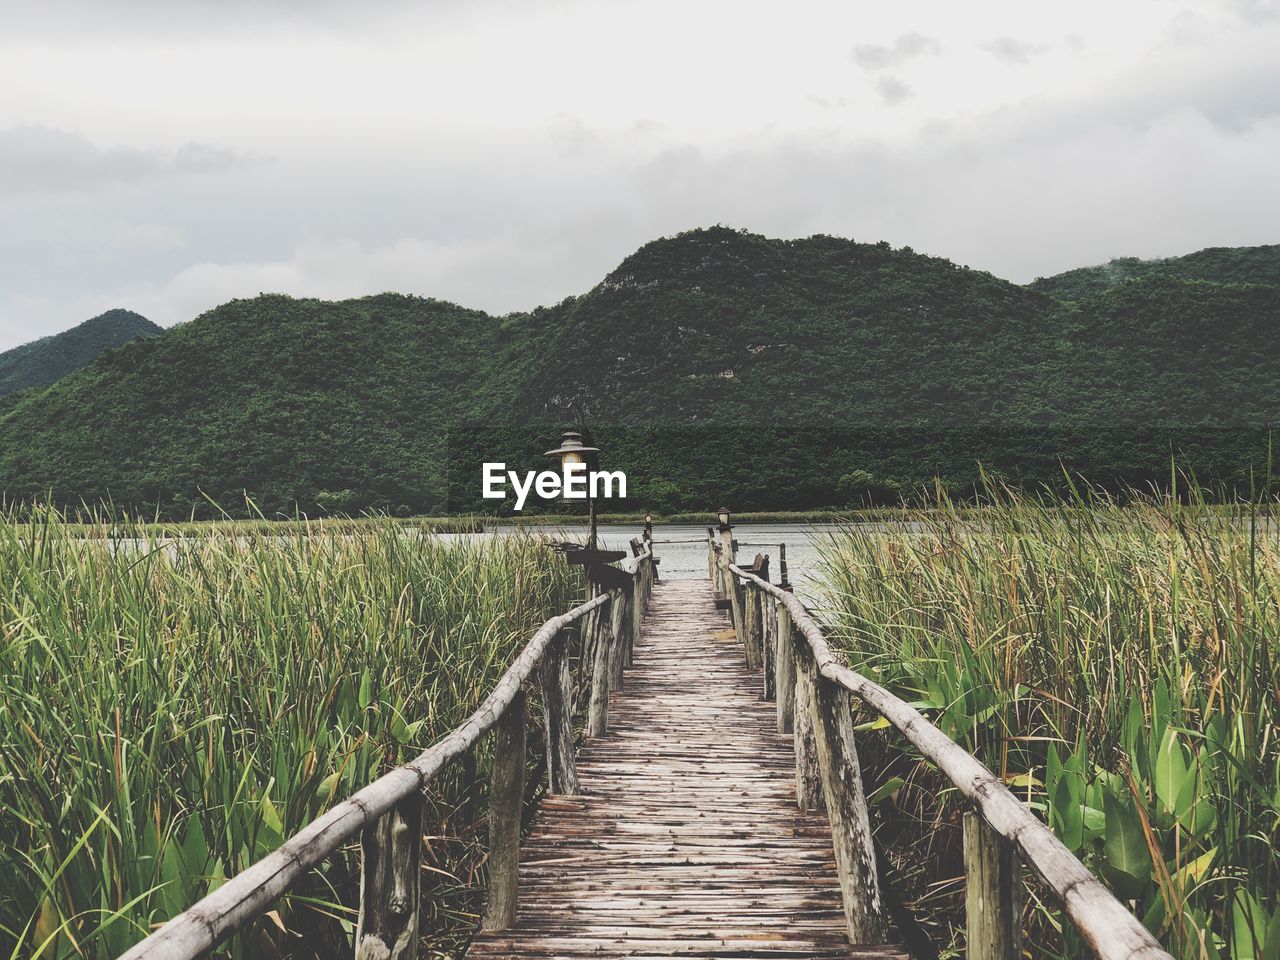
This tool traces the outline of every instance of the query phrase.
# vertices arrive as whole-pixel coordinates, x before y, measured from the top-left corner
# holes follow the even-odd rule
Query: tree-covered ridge
[[[160,504],[180,512],[207,496],[236,506],[247,491],[273,510],[292,502],[341,508],[344,491],[378,491],[382,501],[427,509],[443,498],[445,433],[451,424],[481,412],[471,405],[484,396],[472,389],[492,361],[498,322],[489,316],[437,301],[389,294],[335,303],[273,295],[232,301],[154,339],[135,342],[42,392],[23,395],[0,421],[0,470],[7,492],[34,495],[49,487],[60,497]]]
[[[1050,277],[1037,279],[1030,284],[1031,288],[1060,300],[1077,301],[1099,294],[1130,280],[1161,277],[1189,280],[1200,280],[1218,283],[1280,285],[1280,244],[1262,246],[1229,248],[1219,247],[1209,248],[1181,257],[1146,260],[1135,258],[1116,258],[1103,265],[1075,269]]]
[[[162,328],[136,313],[122,309],[113,309],[61,333],[43,338],[0,353],[0,395],[30,388],[46,386],[69,373],[85,366],[104,353],[139,337],[153,337],[163,333]]]
[[[549,307],[498,317],[435,300],[387,294],[336,303],[271,295],[227,303],[157,338],[130,344],[51,386],[0,401],[0,494],[11,498],[54,497],[65,505],[101,499],[177,517],[212,513],[208,500],[242,511],[246,492],[265,513],[492,511],[498,504],[481,499],[481,463],[502,460],[522,471],[543,464],[541,455],[582,410],[611,467],[628,472],[630,497],[619,509],[698,510],[723,501],[743,510],[837,507],[892,499],[936,478],[961,495],[981,482],[979,466],[1015,484],[1064,486],[1064,469],[1113,485],[1165,482],[1173,456],[1204,480],[1248,487],[1267,466],[1269,431],[1280,417],[1280,288],[1151,275],[1071,303],[914,251],[821,236],[786,242],[716,227],[646,244],[588,293]]]
[[[1008,379],[1025,380],[1041,340],[1035,319],[1048,305],[1047,299],[991,275],[883,243],[867,244],[823,236],[783,242],[717,227],[650,243],[625,261],[591,293],[563,305],[556,364],[533,384],[527,404],[560,415],[572,397],[605,419],[743,422],[761,415],[796,423],[851,422],[890,426],[989,419],[1001,403]]]

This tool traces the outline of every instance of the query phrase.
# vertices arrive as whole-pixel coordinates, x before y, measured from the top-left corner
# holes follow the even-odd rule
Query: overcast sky
[[[530,308],[585,291],[645,240],[718,222],[784,238],[824,233],[910,246],[1021,281],[1122,255],[1167,256],[1210,246],[1280,243],[1280,0],[1081,0],[1050,2],[698,2],[288,2],[284,0],[137,0],[0,3],[0,349],[69,327],[109,307],[126,306],[169,326],[233,297],[269,291],[333,298],[391,290],[434,296],[497,312]]]

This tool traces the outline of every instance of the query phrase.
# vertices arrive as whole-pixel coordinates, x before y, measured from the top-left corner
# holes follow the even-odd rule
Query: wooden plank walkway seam
[[[726,617],[714,608],[709,580],[658,583],[624,688],[611,697],[608,735],[585,742],[577,760],[583,795],[545,797],[520,855],[518,921],[508,930],[479,933],[466,955],[471,958],[628,957],[644,960],[675,957],[754,958],[906,958],[900,948],[884,945],[851,946],[847,939],[829,827],[824,815],[797,810],[794,797],[794,760],[790,736],[776,734],[776,707],[760,699],[760,676],[748,670],[739,647],[725,641]]]

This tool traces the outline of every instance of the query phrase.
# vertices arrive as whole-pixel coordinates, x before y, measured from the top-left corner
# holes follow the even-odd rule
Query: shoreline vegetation
[[[428,516],[403,518],[378,515],[351,517],[336,516],[172,521],[95,519],[86,521],[66,520],[66,529],[106,534],[117,527],[134,535],[196,536],[232,531],[242,534],[281,534],[296,530],[317,527],[327,529],[357,529],[369,525],[388,524],[409,531],[443,534],[479,533],[499,528],[544,527],[585,528],[588,522],[586,516],[549,513],[520,515],[496,515]],[[902,510],[874,509],[842,511],[756,511],[733,515],[733,523],[818,524],[880,520],[902,515]],[[716,525],[714,513],[679,513],[666,516],[652,515],[654,527],[673,525]],[[598,521],[601,525],[632,525],[642,528],[645,516],[643,512],[599,514]]]
[[[1180,960],[1259,960],[1280,955],[1280,562],[1275,526],[1255,523],[1260,511],[1228,513],[1202,502],[1139,497],[1121,506],[1100,498],[1069,512],[1009,493],[978,515],[942,502],[911,526],[845,527],[820,538],[823,610],[833,631],[832,643],[853,667],[908,701],[1005,781]],[[929,924],[938,947],[962,943],[963,885],[959,807],[947,782],[873,717],[863,717],[859,742],[879,843],[887,850],[897,890]],[[1082,945],[1057,931],[1060,917],[1033,898],[1025,911],[1027,943],[1037,959],[1081,955]]]
[[[476,708],[538,625],[586,597],[584,578],[534,538],[410,539],[388,520],[293,529],[289,535],[259,537],[217,532],[175,543],[137,527],[118,526],[127,543],[83,536],[51,513],[34,524],[0,516],[0,870],[5,878],[0,904],[0,956],[108,960],[270,851],[336,802],[439,739]],[[461,774],[455,771],[433,783],[425,816],[432,836],[424,866],[424,912],[436,956],[450,956],[472,926],[484,880],[483,815],[491,747],[479,751],[480,783],[463,803]],[[355,847],[315,869],[308,881],[216,954],[236,958],[318,958],[348,954],[360,878]]]
[[[0,514],[0,869],[14,880],[0,904],[0,954],[105,960],[274,847],[337,800],[440,737],[481,700],[537,625],[586,596],[580,571],[541,546],[542,537],[405,537],[405,529],[449,533],[542,525],[580,532],[583,516],[316,519],[142,523],[99,513],[92,523],[71,523],[50,508]],[[1069,504],[990,488],[981,505],[938,498],[909,509],[734,514],[734,523],[834,523],[812,536],[820,555],[818,608],[847,662],[909,701],[1007,782],[1181,960],[1251,960],[1280,947],[1280,658],[1280,550],[1272,500],[1212,505],[1198,497],[1084,494]],[[940,949],[960,943],[963,909],[957,809],[946,783],[876,720],[862,716],[858,743],[889,884],[926,924]],[[433,796],[423,912],[437,956],[455,956],[472,931],[484,879],[483,800],[446,776]],[[348,951],[358,873],[348,855],[333,858],[218,956],[309,959]],[[1035,960],[1077,955],[1053,912],[1032,898],[1025,917]],[[710,513],[654,516],[654,523],[715,523]],[[614,513],[600,522],[642,525],[643,513]]]
[[[384,515],[299,517],[170,521],[123,517],[117,519],[105,509],[86,521],[59,516],[59,523],[67,531],[98,536],[134,536],[196,537],[233,532],[239,535],[282,535],[301,530],[353,530],[385,524],[405,531],[429,534],[468,534],[523,527],[562,528],[569,532],[587,528],[586,516],[560,513],[492,514],[398,517]],[[990,503],[964,504],[948,501],[946,507],[919,502],[896,507],[864,507],[841,510],[747,511],[732,514],[732,524],[811,525],[834,526],[901,523],[955,517],[971,520],[993,512]],[[1264,500],[1213,503],[1198,501],[1202,515],[1244,520],[1252,516],[1271,524],[1280,512],[1276,503]],[[653,527],[693,525],[715,527],[718,521],[714,512],[681,512],[664,515],[650,514]],[[644,527],[646,513],[638,511],[598,514],[599,525]],[[1080,503],[1040,503],[1040,508],[1064,515],[1093,508]],[[49,508],[39,507],[19,512],[38,515]],[[1138,504],[1148,502],[1141,494],[1131,498]],[[39,523],[30,519],[19,522]]]

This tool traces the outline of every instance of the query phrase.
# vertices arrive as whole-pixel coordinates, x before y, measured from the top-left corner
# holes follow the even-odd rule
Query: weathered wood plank
[[[422,850],[422,797],[414,794],[400,802],[374,824],[363,829],[361,839],[361,883],[355,954],[356,960],[417,960]]]
[[[809,711],[813,727],[826,807],[829,816],[850,941],[854,943],[878,943],[884,941],[887,930],[887,917],[880,891],[876,859],[856,748],[848,692],[841,686],[823,677],[816,677],[812,688],[816,695],[809,699]],[[806,673],[813,671],[815,666],[810,660],[806,665]]]
[[[754,670],[761,668],[760,614],[759,593],[753,586],[739,587],[742,601],[741,606],[743,617],[742,641],[745,648],[748,666]]]
[[[963,822],[963,831],[966,884],[966,954],[969,960],[1019,960],[1022,954],[1021,879],[1018,861],[1011,845],[988,827],[979,814],[966,811]]]
[[[467,956],[475,958],[679,957],[902,958],[897,948],[849,945],[829,822],[820,814],[795,808],[792,737],[778,734],[776,707],[760,698],[760,677],[748,668],[735,644],[716,639],[726,628],[723,612],[714,611],[710,581],[664,581],[652,588],[650,605],[624,691],[614,691],[607,735],[586,740],[576,758],[582,793],[544,798],[521,850],[520,904],[514,925],[505,931],[479,933]]]
[[[775,599],[777,621],[776,626],[777,634],[775,656],[776,680],[775,684],[777,708],[777,728],[779,733],[785,734],[793,732],[793,725],[795,694],[795,663],[792,645],[792,632],[790,615],[785,606]]]
[[[482,928],[486,930],[504,930],[515,922],[518,902],[518,867],[526,765],[526,702],[524,692],[519,690],[495,728],[494,755],[490,792],[489,853],[487,862],[488,882]]]
[[[549,647],[540,669],[546,750],[545,754],[549,792],[553,794],[576,794],[581,790],[577,776],[572,725],[572,692],[568,656],[568,635],[566,631],[560,631]]]
[[[604,609],[596,611],[595,624],[596,628],[594,645],[587,727],[588,737],[599,737],[604,735],[608,728],[608,706],[611,678],[612,620],[618,609],[620,592],[615,590],[606,594],[608,605],[608,621]]]
[[[625,673],[626,651],[629,640],[633,595],[629,589],[618,589],[616,593],[611,610],[611,622],[608,646],[609,658],[609,688],[611,692],[622,689]]]
[[[758,591],[758,598],[761,614],[762,657],[763,665],[763,700],[772,701],[777,698],[776,677],[776,652],[777,608],[776,601],[764,591]]]
[[[815,672],[806,661],[811,657],[806,647],[802,643],[792,645],[794,686],[793,735],[795,791],[797,805],[802,810],[822,810],[825,803],[810,704],[815,698],[814,682]]]

